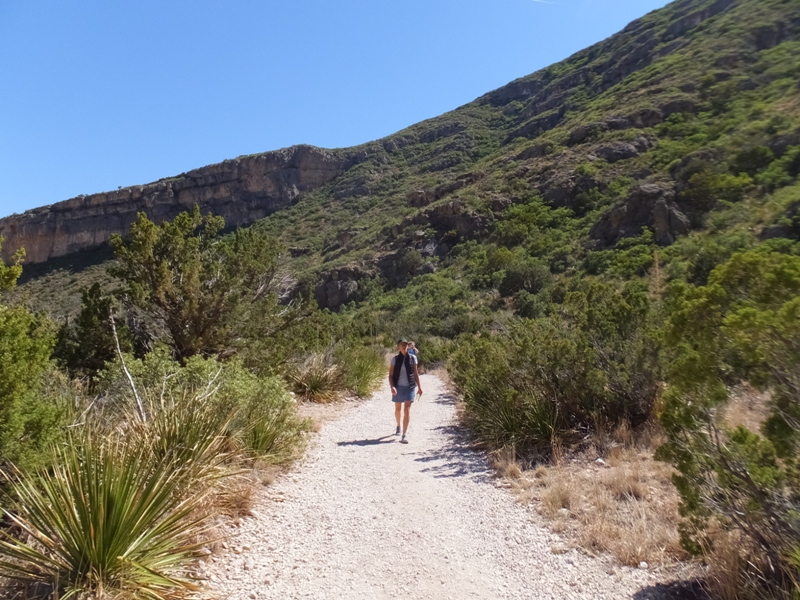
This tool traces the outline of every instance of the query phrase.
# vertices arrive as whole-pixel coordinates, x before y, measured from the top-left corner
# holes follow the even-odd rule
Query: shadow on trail
[[[680,581],[667,584],[657,584],[644,588],[633,595],[633,600],[708,600],[709,596],[704,591],[701,583],[697,581]]]
[[[413,460],[425,465],[420,472],[432,474],[434,478],[444,478],[467,477],[480,482],[488,482],[492,479],[490,470],[482,453],[476,452],[464,429],[456,425],[443,425],[432,429],[442,432],[445,439],[442,445],[433,449],[417,453],[418,457]],[[441,397],[450,399],[441,401],[452,402],[452,398],[442,395]],[[435,401],[439,402],[438,397]]]
[[[372,439],[368,439],[345,441],[337,442],[337,446],[370,446],[388,443],[392,443],[397,436],[393,435],[388,435],[380,438]]]
[[[456,401],[456,397],[446,392],[443,393],[439,393],[433,400],[433,403],[437,404],[446,405],[454,405]],[[422,400],[418,400],[423,403],[425,398],[423,394]]]

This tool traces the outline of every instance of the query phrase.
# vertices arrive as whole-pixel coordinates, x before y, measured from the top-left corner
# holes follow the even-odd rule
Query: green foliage
[[[284,323],[274,292],[279,246],[253,229],[237,230],[229,240],[219,237],[225,223],[221,217],[202,216],[196,205],[192,212],[181,213],[172,221],[157,226],[141,212],[131,227],[127,243],[119,235],[111,238],[118,264],[111,272],[126,283],[126,293],[132,304],[142,310],[169,334],[169,341],[177,358],[182,361],[196,354],[211,355],[230,349],[248,328],[250,316],[269,323],[279,329]]]
[[[706,167],[690,176],[681,194],[681,200],[685,203],[696,223],[702,215],[715,207],[719,201],[734,202],[741,200],[745,189],[753,180],[746,174],[736,176],[719,172],[711,167]]]
[[[11,265],[6,265],[5,262],[0,260],[0,292],[12,289],[21,275],[22,271],[21,262],[25,255],[24,250],[19,250],[14,257]],[[0,252],[2,249],[4,238],[0,235]]]
[[[682,497],[682,512],[690,526],[683,530],[685,546],[697,551],[708,547],[703,532],[709,518],[717,519],[726,527],[740,530],[768,559],[773,569],[759,574],[763,586],[777,592],[787,587],[797,593],[800,575],[792,558],[800,547],[800,523],[796,515],[796,499],[800,493],[800,481],[797,458],[800,439],[800,412],[797,408],[800,385],[797,366],[800,355],[800,256],[757,250],[737,254],[712,272],[706,286],[678,285],[671,290],[666,338],[671,347],[670,382],[661,419],[669,441],[658,451],[661,457],[673,463],[681,473],[675,480]],[[716,416],[728,400],[728,386],[743,378],[773,394],[769,417],[762,427],[761,435],[741,427],[731,430]]]
[[[93,380],[106,364],[114,360],[117,353],[116,342],[110,320],[113,316],[121,349],[128,353],[132,348],[128,327],[114,315],[114,302],[112,297],[103,295],[100,284],[96,283],[89,288],[82,291],[82,304],[80,312],[74,320],[67,319],[58,333],[52,357],[73,377],[83,377]]]
[[[374,346],[365,346],[356,342],[346,342],[338,345],[334,349],[333,356],[342,373],[344,386],[358,396],[367,397],[375,390],[378,384],[385,375],[386,367],[385,357],[386,353],[385,348]]]
[[[53,342],[53,338],[47,323],[21,307],[11,307],[0,305],[0,461],[6,464],[10,462],[21,466],[39,464],[46,459],[43,453],[46,444],[59,434],[62,418],[62,409],[39,394],[43,378],[47,370]]]
[[[0,544],[0,570],[5,576],[30,584],[40,584],[55,597],[67,598],[89,594],[102,596],[124,594],[136,598],[159,599],[180,589],[197,589],[186,576],[186,568],[198,547],[197,534],[203,530],[208,513],[202,508],[208,489],[204,486],[186,486],[183,472],[172,460],[158,460],[147,447],[107,441],[88,435],[80,438],[72,438],[54,451],[51,469],[25,472],[13,486],[13,496],[18,500],[4,513],[18,528],[19,533],[5,533]]]
[[[59,406],[40,396],[42,381],[48,368],[49,358],[54,340],[47,320],[32,313],[23,307],[0,304],[0,464],[14,463],[21,466],[37,465],[47,461],[44,450],[48,442],[58,436],[64,412]],[[0,260],[0,290],[11,290],[21,273],[18,254],[16,263],[9,267]]]
[[[193,452],[199,451],[210,440],[209,435],[224,423],[228,450],[241,449],[250,458],[279,463],[294,458],[301,445],[305,423],[297,417],[294,401],[281,378],[274,376],[257,376],[235,361],[220,362],[212,358],[192,357],[182,365],[173,361],[166,350],[161,348],[139,360],[127,355],[125,364],[131,374],[145,413],[145,423],[157,425],[161,421],[170,434],[152,435],[155,439],[184,438],[185,442],[167,445]],[[106,414],[96,415],[106,429],[122,421],[131,421],[130,415],[141,412],[117,360],[98,376],[97,392],[103,397]],[[201,465],[207,460],[191,459]]]
[[[734,158],[731,165],[731,170],[734,175],[745,173],[751,177],[755,177],[757,173],[772,163],[775,157],[772,151],[768,147],[762,146],[756,146],[754,147],[737,153]]]
[[[659,380],[658,348],[648,323],[650,309],[646,291],[635,284],[620,289],[598,282],[588,282],[567,291],[564,302],[555,314],[540,320],[511,319],[498,335],[460,338],[450,364],[452,378],[463,392],[470,421],[483,440],[494,446],[512,446],[521,454],[546,451],[554,441],[574,442],[588,431],[627,420],[636,425],[649,417],[656,394]]]

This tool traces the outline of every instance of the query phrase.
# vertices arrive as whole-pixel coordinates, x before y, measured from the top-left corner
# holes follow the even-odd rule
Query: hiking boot
[[[401,434],[401,430],[400,426],[397,426],[395,433],[395,435],[399,435]]]
[[[407,444],[409,443],[407,439],[405,434],[403,434],[401,439],[400,442],[400,443]]]

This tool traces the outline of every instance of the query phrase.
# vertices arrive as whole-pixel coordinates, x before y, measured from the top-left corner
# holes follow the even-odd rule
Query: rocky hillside
[[[361,147],[332,152],[303,147],[230,161],[144,187],[81,198],[0,221],[0,233],[7,238],[7,251],[24,244],[31,261],[40,261],[98,243],[126,226],[139,209],[160,220],[195,202],[225,216],[230,225],[245,225],[270,214],[257,225],[281,239],[289,249],[299,287],[311,288],[320,306],[334,309],[367,296],[377,280],[386,289],[405,285],[415,277],[447,268],[456,258],[452,249],[474,242],[513,249],[524,246],[530,256],[545,263],[552,274],[578,272],[603,273],[636,244],[666,247],[695,235],[715,235],[736,230],[755,239],[798,235],[799,193],[794,185],[800,166],[795,149],[800,142],[800,4],[794,0],[679,0],[628,25],[623,31],[555,65],[506,85],[456,110]],[[691,252],[678,244],[675,252]]]
[[[75,198],[1,219],[0,234],[6,240],[2,256],[7,260],[20,247],[25,248],[27,263],[40,263],[106,243],[112,233],[123,233],[135,219],[137,212],[144,212],[158,222],[174,218],[178,213],[197,204],[203,209],[223,216],[229,226],[246,226],[276,211],[288,207],[300,194],[317,189],[342,173],[348,166],[344,155],[308,146],[296,146],[278,151],[237,158],[148,184]]]

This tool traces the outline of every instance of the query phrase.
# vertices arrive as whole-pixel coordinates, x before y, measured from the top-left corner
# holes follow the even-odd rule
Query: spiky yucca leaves
[[[305,398],[317,402],[332,402],[344,388],[341,369],[324,353],[313,353],[302,362],[294,365],[288,370],[287,374],[296,392]]]
[[[146,393],[144,402],[148,416],[145,422],[136,414],[130,414],[125,420],[129,428],[127,435],[131,442],[139,444],[152,452],[155,460],[171,464],[173,469],[181,473],[189,486],[201,481],[211,483],[229,474],[230,469],[226,464],[234,463],[239,452],[231,435],[229,426],[237,411],[227,407],[215,398],[216,389],[208,389],[201,393],[184,390],[180,396],[156,397],[151,393]]]
[[[97,597],[109,595],[137,598],[163,599],[196,588],[182,570],[198,547],[197,539],[206,528],[208,512],[201,509],[208,491],[206,486],[185,486],[185,472],[175,469],[173,460],[156,459],[148,445],[127,443],[120,440],[101,440],[85,435],[55,449],[52,469],[24,474],[12,485],[13,507],[3,512],[21,530],[21,534],[5,533],[0,543],[0,574],[28,584],[38,584],[50,594],[63,598],[89,593]]]

